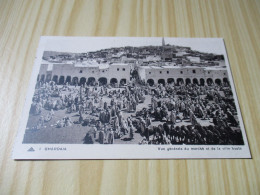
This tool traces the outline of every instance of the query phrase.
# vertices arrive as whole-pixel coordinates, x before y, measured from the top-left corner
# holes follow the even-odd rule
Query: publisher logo
[[[34,152],[35,151],[33,147],[30,148],[26,151],[30,152]]]

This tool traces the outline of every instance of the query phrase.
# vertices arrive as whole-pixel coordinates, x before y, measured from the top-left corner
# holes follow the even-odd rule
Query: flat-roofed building
[[[173,82],[178,85],[183,84],[187,84],[192,83],[201,85],[205,85],[206,83],[209,85],[213,83],[213,82],[219,84],[223,82],[228,82],[227,70],[223,67],[205,67],[187,66],[183,67],[179,66],[140,66],[138,69],[139,76],[142,81],[152,86],[152,85],[160,83],[164,84]]]
[[[100,84],[117,83],[124,84],[130,81],[130,65],[123,63],[99,64],[95,62],[65,63],[52,63],[45,61],[42,62],[39,73],[38,80],[45,81],[54,81],[58,84],[62,84],[69,83],[74,85],[77,84],[85,84],[83,83],[93,84],[98,81]]]

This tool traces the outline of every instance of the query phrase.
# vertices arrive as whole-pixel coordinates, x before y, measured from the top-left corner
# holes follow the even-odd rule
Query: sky
[[[82,53],[86,53],[91,51],[95,51],[107,48],[116,47],[132,46],[136,47],[153,45],[151,46],[158,46],[162,45],[162,37],[44,37],[45,41],[45,51],[56,51],[63,52]],[[218,54],[225,54],[225,48],[224,43],[222,38],[171,38],[165,37],[164,39],[166,44],[181,46],[191,47],[191,49],[203,52]]]

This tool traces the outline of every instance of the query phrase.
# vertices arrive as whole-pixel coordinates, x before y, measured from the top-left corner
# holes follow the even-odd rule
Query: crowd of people
[[[100,143],[101,144],[114,144],[116,139],[128,140],[135,140],[135,135],[139,134],[141,138],[137,143],[142,144],[219,144],[223,145],[227,144],[238,145],[243,144],[243,140],[237,117],[236,109],[230,87],[227,83],[219,85],[215,84],[202,86],[195,84],[182,85],[168,84],[157,84],[153,86],[145,85],[132,82],[122,87],[115,88],[108,85],[101,85],[97,83],[93,86],[90,86],[86,83],[79,86],[70,86],[68,83],[62,86],[58,86],[55,82],[38,82],[37,84],[30,112],[33,115],[41,115],[36,126],[31,128],[39,129],[44,128],[46,122],[52,121],[56,110],[64,110],[64,117],[55,121],[56,128],[61,128],[78,124],[86,127],[87,131],[83,141],[86,144]],[[76,113],[78,118],[74,121],[68,116],[72,113]],[[42,109],[49,110],[47,116],[42,116]],[[145,101],[147,97],[150,102]],[[139,104],[141,109],[137,109]],[[203,120],[204,125],[200,124]]]
[[[173,85],[165,85],[160,84],[154,88],[150,88],[149,91],[152,96],[151,101],[151,109],[143,109],[139,115],[139,119],[136,123],[137,130],[144,136],[140,143],[165,144],[211,144],[215,145],[217,144],[224,145],[228,144],[235,145],[240,145],[244,144],[241,131],[238,120],[236,117],[237,113],[230,87],[228,84],[217,85],[213,84],[210,86],[200,86],[193,84],[177,86]],[[151,119],[161,121],[162,123],[156,126],[151,124]],[[190,125],[183,125],[182,121],[188,121]],[[202,126],[200,121],[206,121],[206,125]]]
[[[44,122],[48,122],[52,119],[55,110],[64,110],[64,114],[67,115],[74,113],[78,113],[78,120],[73,121],[67,116],[64,117],[56,121],[55,126],[59,128],[70,126],[74,124],[79,124],[83,126],[92,127],[86,134],[84,139],[84,143],[93,143],[96,141],[102,144],[107,143],[111,144],[114,143],[114,139],[118,139],[123,136],[127,137],[126,140],[130,140],[134,139],[134,128],[132,124],[132,117],[123,118],[123,112],[133,113],[137,110],[137,105],[143,102],[145,98],[143,90],[139,87],[131,88],[129,85],[124,88],[112,88],[108,86],[89,86],[85,84],[79,87],[75,86],[73,87],[68,84],[61,87],[55,84],[54,81],[42,83],[38,82],[31,107],[30,113],[34,115],[41,115],[42,109],[49,110],[49,113],[45,116],[41,116],[37,124],[33,129],[40,129],[44,127]],[[44,119],[48,117],[48,121]]]

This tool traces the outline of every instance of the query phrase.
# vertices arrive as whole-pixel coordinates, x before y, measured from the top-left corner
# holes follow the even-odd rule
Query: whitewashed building
[[[39,73],[38,80],[45,81],[54,81],[59,84],[63,84],[68,83],[75,85],[76,84],[82,84],[86,83],[91,84],[98,82],[102,84],[113,83],[122,84],[126,83],[130,81],[130,65],[123,63],[103,64],[99,64],[95,62],[89,63],[91,62],[75,63],[54,63],[54,64],[44,61],[41,65]]]
[[[140,66],[138,69],[139,76],[142,81],[152,86],[153,85],[159,83],[165,84],[166,83],[170,83],[174,82],[176,84],[187,84],[192,83],[202,85],[215,83],[219,84],[223,82],[228,82],[228,74],[226,68],[227,67],[206,67],[186,66],[182,67],[178,66]]]

